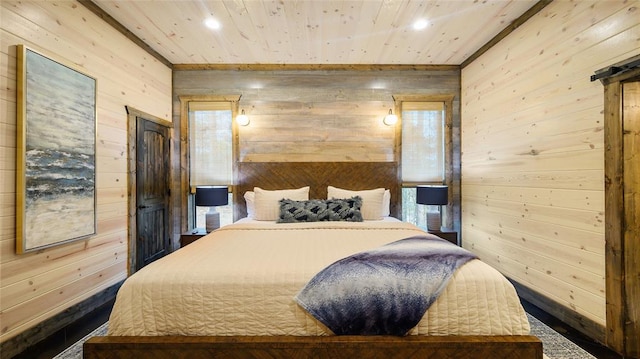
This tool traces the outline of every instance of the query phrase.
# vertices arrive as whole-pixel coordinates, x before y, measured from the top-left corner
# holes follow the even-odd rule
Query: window
[[[445,179],[445,140],[446,118],[444,101],[402,101],[401,106],[402,132],[402,154],[401,173],[403,185],[402,194],[402,214],[403,220],[426,228],[426,211],[438,210],[437,206],[416,205],[416,194],[415,185],[420,184],[442,184]]]
[[[414,183],[437,182],[441,183],[444,179],[444,102],[402,102],[402,179],[405,183],[409,182]]]
[[[188,108],[189,130],[189,156],[190,186],[193,194],[195,186],[216,185],[222,185],[231,186],[233,169],[232,146],[232,103],[227,101],[217,102],[189,102]],[[232,197],[229,192],[229,205],[214,208],[220,213],[221,225],[233,223]],[[193,227],[200,228],[205,228],[205,215],[209,208],[192,206],[195,208]],[[195,203],[192,198],[191,203]]]

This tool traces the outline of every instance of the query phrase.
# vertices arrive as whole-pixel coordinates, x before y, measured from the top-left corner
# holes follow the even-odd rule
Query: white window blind
[[[444,178],[444,102],[402,102],[402,182],[441,182]]]
[[[230,102],[189,102],[189,131],[190,153],[190,186],[207,185],[232,185],[232,114]]]

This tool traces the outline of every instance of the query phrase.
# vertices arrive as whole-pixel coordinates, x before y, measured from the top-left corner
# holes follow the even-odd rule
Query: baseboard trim
[[[554,301],[519,283],[511,279],[510,280],[521,298],[538,307],[588,337],[601,344],[605,345],[606,341],[606,329],[605,327]]]
[[[2,358],[11,358],[26,351],[29,348],[39,343],[63,329],[86,316],[91,314],[94,310],[114,300],[118,290],[124,281],[122,281],[66,309],[62,312],[40,323],[35,326],[0,344],[0,353],[2,353]]]

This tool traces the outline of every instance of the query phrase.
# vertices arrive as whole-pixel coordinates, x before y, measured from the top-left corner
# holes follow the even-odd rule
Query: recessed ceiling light
[[[422,30],[426,28],[428,24],[428,21],[424,19],[420,19],[416,21],[415,21],[413,25],[413,28],[416,30]]]
[[[209,27],[208,28],[216,30],[220,28],[221,26],[221,25],[216,19],[212,18],[209,18],[204,21],[205,26]]]

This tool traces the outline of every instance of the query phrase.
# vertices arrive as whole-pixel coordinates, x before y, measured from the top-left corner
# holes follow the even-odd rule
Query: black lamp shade
[[[222,206],[228,204],[228,186],[200,186],[196,188],[195,201],[195,205],[198,206],[208,207],[215,206]]]
[[[416,187],[416,201],[418,204],[431,205],[444,205],[448,204],[448,186],[434,186],[420,185]]]

